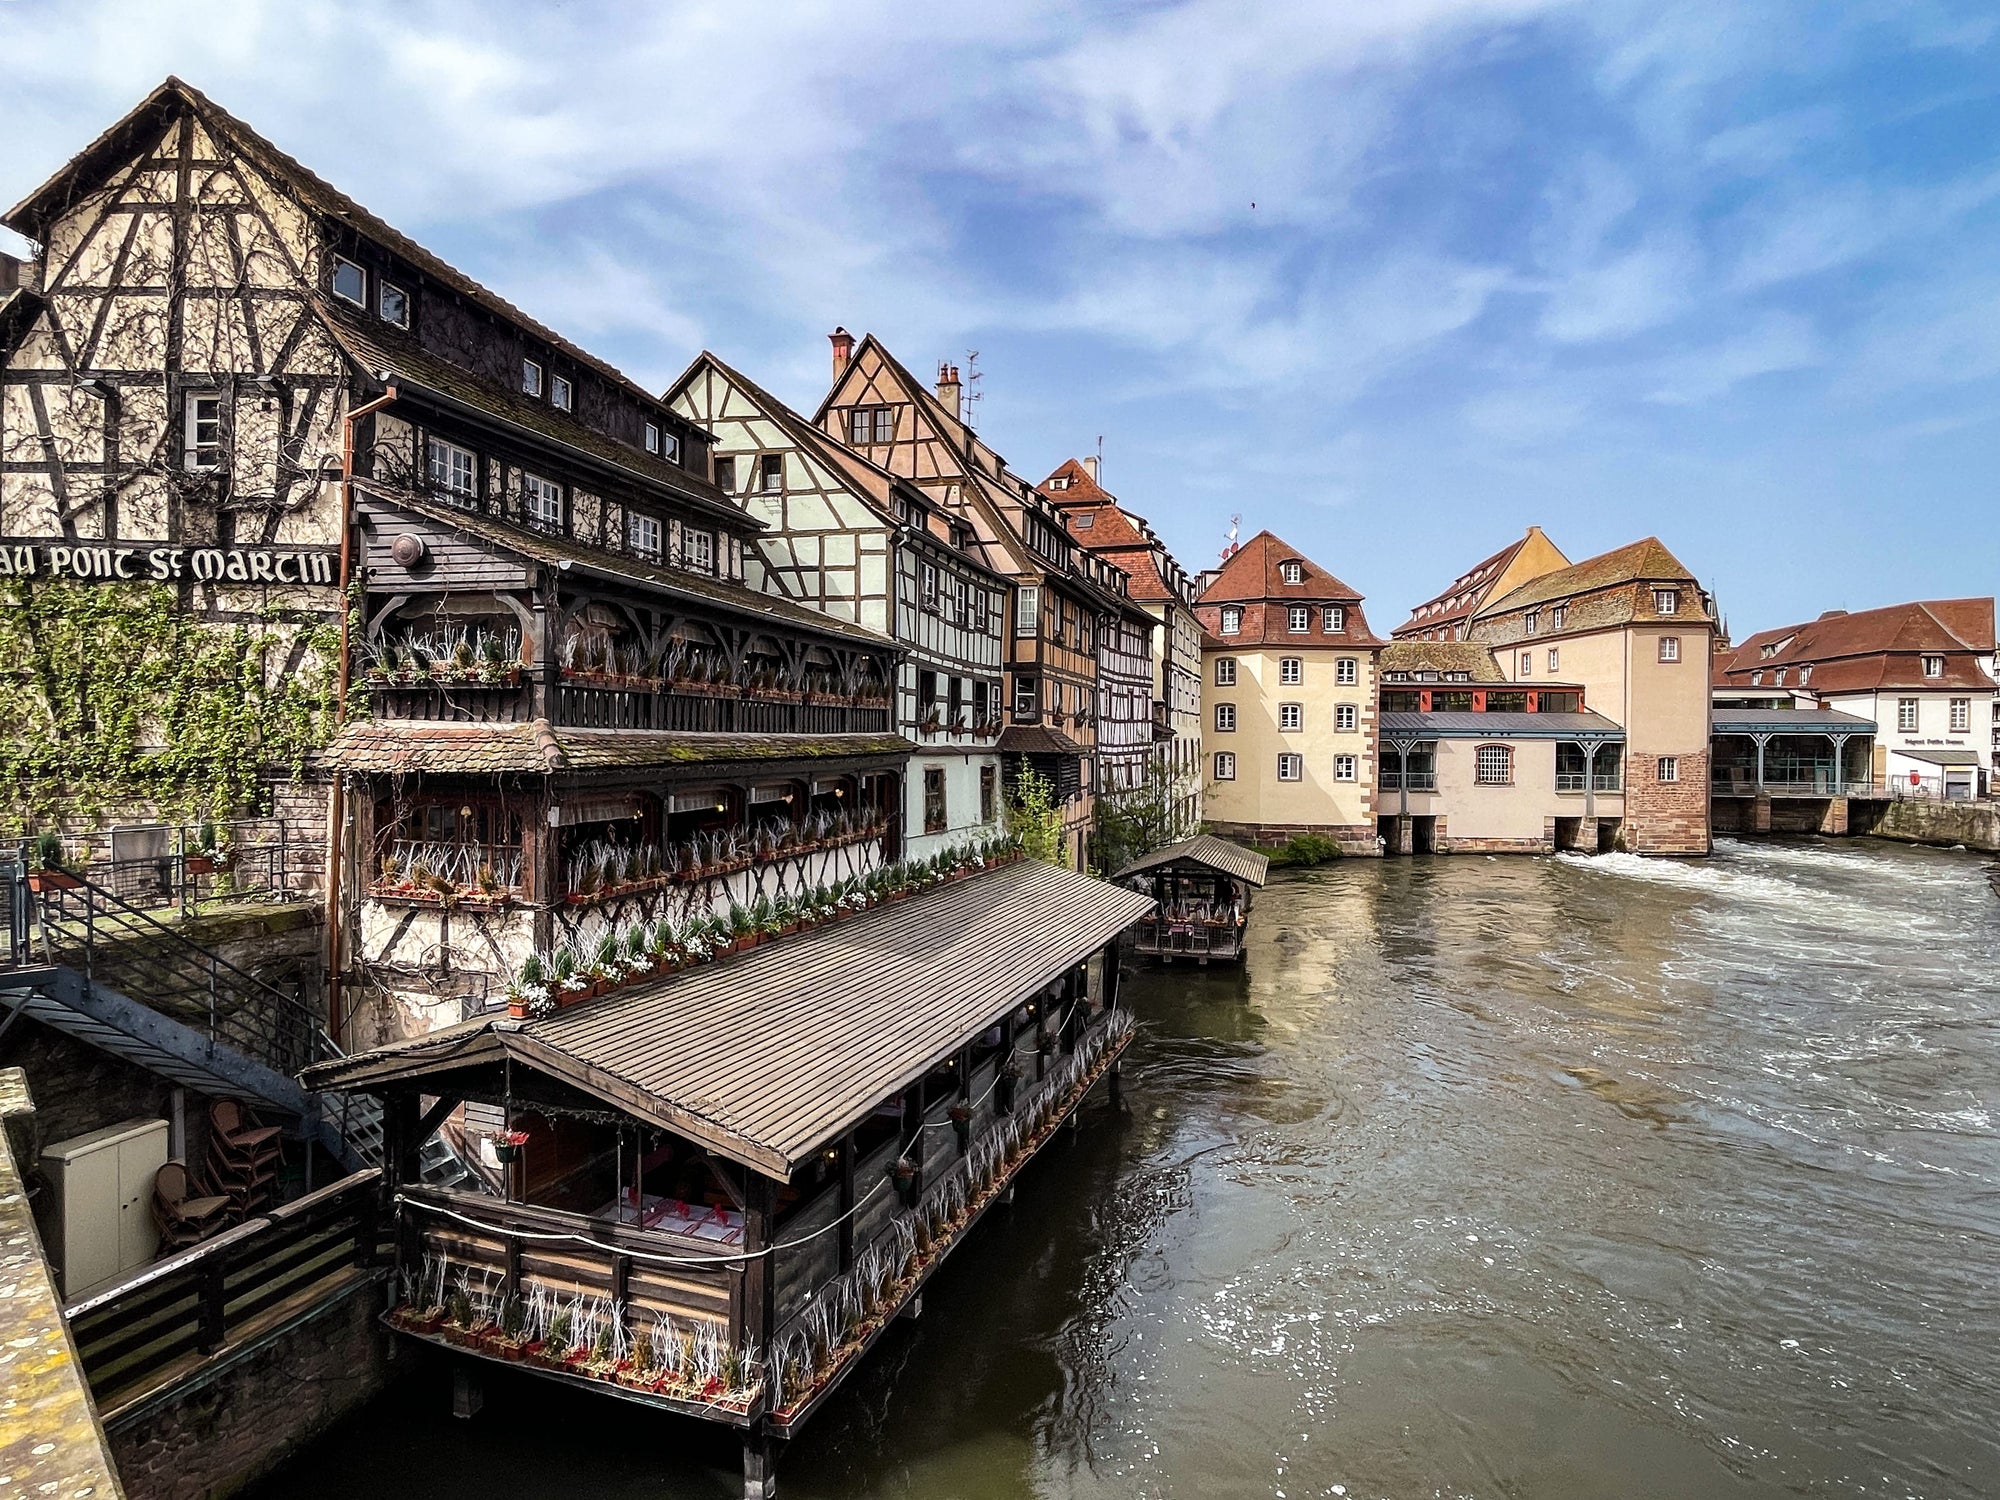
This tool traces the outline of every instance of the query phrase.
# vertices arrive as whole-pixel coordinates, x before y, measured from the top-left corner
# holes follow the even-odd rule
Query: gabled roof
[[[1182,863],[1198,865],[1260,887],[1264,885],[1268,876],[1269,861],[1267,855],[1210,835],[1199,835],[1193,838],[1156,849],[1126,865],[1112,878],[1120,880],[1151,870]]]
[[[1531,526],[1522,537],[1467,570],[1439,595],[1416,606],[1409,617],[1393,634],[1442,631],[1453,632],[1480,607],[1529,543],[1538,539],[1559,559],[1562,555],[1547,539],[1538,526]]]
[[[1768,680],[1781,668],[1795,684],[1798,670],[1810,667],[1812,676],[1804,686],[1814,693],[1861,691],[1887,687],[1993,689],[1993,679],[1979,661],[1993,651],[1995,604],[1989,597],[1910,602],[1857,612],[1830,611],[1812,622],[1757,632],[1738,645],[1716,668],[1715,682],[1732,687],[1756,686],[1751,675],[1762,672]],[[1945,657],[1942,676],[1924,677],[1921,659],[1926,655]]]
[[[440,284],[510,321],[641,401],[664,411],[657,398],[622,372],[553,331],[405,235],[337,189],[197,89],[171,75],[134,108],[107,129],[5,215],[0,221],[31,240],[44,240],[49,223],[67,207],[80,187],[110,170],[131,153],[145,135],[160,128],[182,108],[192,113],[210,132],[224,137],[250,162],[313,209],[377,243]]]
[[[1200,598],[1202,604],[1251,601],[1360,603],[1363,596],[1267,529],[1259,532],[1227,559]],[[1302,566],[1302,583],[1290,585],[1282,580],[1281,567],[1287,561],[1297,561]]]
[[[1081,460],[1072,457],[1060,465],[1038,487],[1046,496],[1060,505],[1100,503],[1115,503],[1114,497],[1104,489]]]
[[[916,894],[910,899],[533,1021],[487,1020],[316,1066],[304,1076],[314,1089],[374,1088],[513,1058],[781,1181],[898,1093],[1151,910],[1152,898],[1053,865],[1025,860]]]
[[[1659,583],[1685,585],[1699,592],[1694,575],[1655,537],[1648,537],[1530,580],[1502,598],[1488,602],[1475,611],[1479,620],[1532,605],[1627,585]],[[1707,616],[1697,610],[1683,612],[1683,617],[1699,621]],[[1687,601],[1692,607],[1701,604],[1698,596]]]
[[[1003,729],[996,742],[996,750],[1006,754],[1051,755],[1078,758],[1089,753],[1081,744],[1053,727],[1038,725],[1009,725]]]

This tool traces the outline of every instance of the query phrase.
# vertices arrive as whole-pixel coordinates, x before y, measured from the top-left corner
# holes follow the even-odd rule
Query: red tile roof
[[[1477,610],[1478,619],[1538,603],[1567,599],[1582,594],[1634,584],[1660,583],[1686,585],[1698,592],[1698,585],[1692,573],[1655,537],[1649,537],[1537,577]],[[1683,602],[1699,605],[1699,597]],[[1697,611],[1693,618],[1707,618]]]
[[[1470,617],[1486,598],[1492,587],[1526,542],[1525,535],[1497,553],[1475,565],[1438,596],[1415,607],[1407,620],[1392,633],[1397,637],[1425,635],[1442,630],[1455,634],[1458,626]]]
[[[1362,595],[1266,529],[1255,535],[1225,562],[1200,597],[1195,610],[1205,629],[1223,645],[1268,644],[1320,647],[1375,647],[1384,643],[1370,631],[1361,608]],[[1314,618],[1307,633],[1291,632],[1287,615],[1290,605],[1309,604],[1317,616],[1320,605],[1339,604],[1346,610],[1344,630],[1331,634],[1323,633],[1321,619]],[[1242,630],[1227,636],[1220,635],[1220,613],[1223,604],[1240,605],[1243,610]],[[1300,564],[1301,582],[1285,583],[1281,568],[1290,561]]]
[[[1789,687],[1798,684],[1798,670],[1811,669],[1807,686],[1816,693],[1870,690],[1884,688],[1993,690],[1995,681],[1978,659],[1994,652],[1995,604],[1991,597],[1904,603],[1855,613],[1832,611],[1809,623],[1758,632],[1741,643],[1719,664],[1714,679],[1719,686],[1772,686],[1777,669],[1786,669]],[[1922,669],[1924,655],[1944,657],[1942,675],[1927,677]],[[1751,680],[1762,672],[1763,683]]]
[[[1185,594],[1171,586],[1158,564],[1163,556],[1168,559],[1174,573],[1181,574],[1180,567],[1144,518],[1127,511],[1093,478],[1081,460],[1070,459],[1056,469],[1037,489],[1063,512],[1068,528],[1077,543],[1127,572],[1129,597],[1142,601],[1185,601]]]

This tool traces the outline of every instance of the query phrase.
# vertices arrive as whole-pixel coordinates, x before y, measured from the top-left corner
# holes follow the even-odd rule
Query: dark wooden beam
[[[851,1269],[854,1261],[854,1247],[855,1169],[856,1157],[854,1136],[851,1132],[842,1137],[839,1147],[839,1187],[838,1210],[842,1218],[838,1232],[838,1263],[840,1271],[844,1273]]]

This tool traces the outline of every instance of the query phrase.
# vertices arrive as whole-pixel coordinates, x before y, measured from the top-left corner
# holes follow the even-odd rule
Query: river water
[[[1276,879],[1254,910],[1250,959],[1241,971],[1142,973],[1128,987],[1144,1031],[1128,1064],[1124,1114],[1094,1105],[1079,1136],[1052,1149],[931,1285],[922,1321],[895,1331],[782,1459],[781,1493],[805,1497],[1508,1497],[1987,1496],[2000,1494],[2000,909],[1979,856],[1881,844],[1724,843],[1712,861],[1451,858],[1352,862]],[[709,1430],[509,1373],[488,1380],[485,1413],[455,1422],[440,1366],[423,1366],[265,1485],[264,1496],[711,1498],[741,1493],[736,1448]]]

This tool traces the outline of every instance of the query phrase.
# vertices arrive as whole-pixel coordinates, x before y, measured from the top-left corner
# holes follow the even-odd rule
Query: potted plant
[[[59,834],[46,830],[34,838],[30,844],[28,881],[31,890],[38,892],[55,889],[74,889],[80,886],[80,880],[64,868],[66,853]]]
[[[515,977],[507,987],[506,996],[510,1018],[525,1019],[546,1014],[553,1008],[548,970],[540,955],[531,953],[523,961]]]
[[[921,1192],[920,1172],[917,1164],[908,1157],[899,1157],[890,1167],[890,1174],[898,1197],[905,1207],[914,1207]]]
[[[194,849],[185,856],[185,867],[188,874],[209,874],[220,868],[227,868],[228,860],[227,849],[228,843],[226,834],[219,832],[214,821],[205,820],[199,825]]]
[[[973,1114],[970,1104],[960,1103],[952,1106],[947,1114],[957,1137],[961,1155],[969,1150],[970,1132]]]
[[[996,1108],[1001,1113],[1011,1114],[1014,1107],[1022,1071],[1018,1062],[1010,1058],[1000,1069],[996,1078],[994,1091]]]
[[[492,1137],[496,1160],[503,1165],[509,1165],[519,1159],[521,1150],[529,1139],[529,1132],[509,1129],[498,1132]]]

